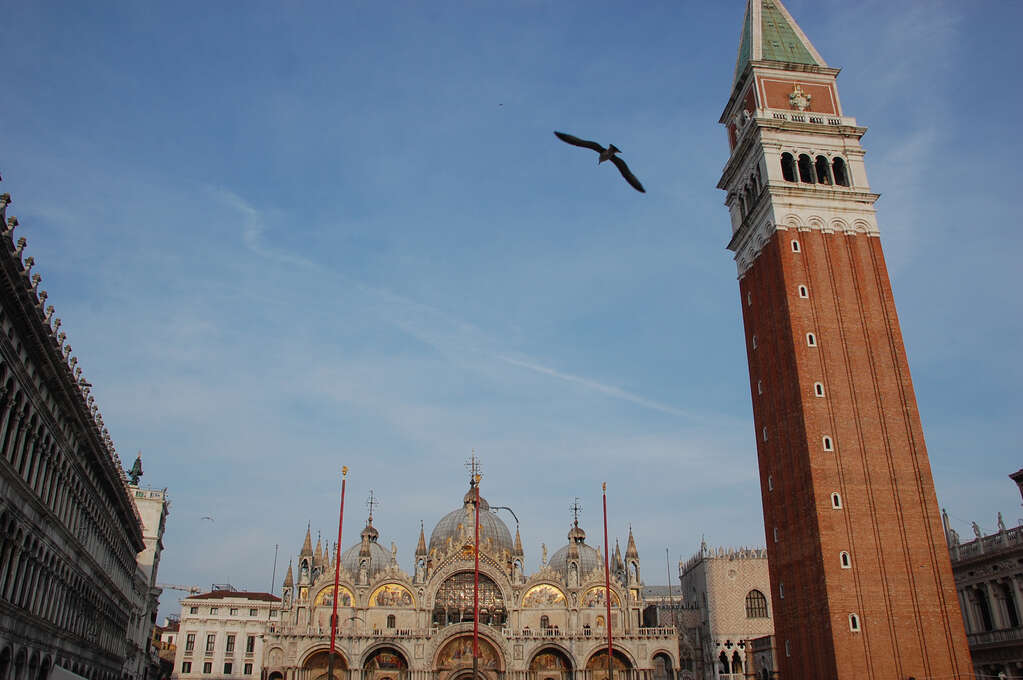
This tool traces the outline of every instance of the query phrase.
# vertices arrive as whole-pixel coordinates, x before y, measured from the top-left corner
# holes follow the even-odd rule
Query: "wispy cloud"
[[[261,257],[289,265],[295,265],[309,269],[315,269],[320,268],[313,261],[295,254],[287,250],[268,245],[264,237],[267,227],[264,211],[260,210],[231,190],[221,187],[210,186],[206,189],[218,200],[239,212],[243,216],[242,237],[244,245],[252,252]]]
[[[688,411],[637,395],[631,392],[584,377],[559,371],[533,362],[502,355],[496,355],[501,361],[586,388],[614,398],[626,401],[654,410],[673,415],[694,419],[700,417]]]

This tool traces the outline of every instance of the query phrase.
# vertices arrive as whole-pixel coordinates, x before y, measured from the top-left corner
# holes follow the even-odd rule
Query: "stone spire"
[[[629,534],[625,558],[628,560],[638,560],[639,558],[638,552],[634,538],[631,525],[629,526]]]
[[[421,525],[419,539],[415,553],[416,557],[423,557],[427,556],[427,548],[425,540],[424,527],[422,520]]]
[[[317,543],[314,550],[313,563],[314,567],[319,567],[323,566],[324,558],[324,553],[323,553],[321,537],[318,535]]]
[[[300,556],[312,556],[311,533],[311,525],[307,524],[307,530],[301,552],[300,551]]]
[[[291,560],[289,564],[283,584],[283,587],[289,588],[294,586],[293,572]]]
[[[624,563],[622,557],[618,540],[616,538],[615,546],[611,561],[611,567],[616,573],[624,571]]]
[[[522,557],[524,553],[521,539],[518,525],[516,525],[516,530],[514,546],[514,557]]]

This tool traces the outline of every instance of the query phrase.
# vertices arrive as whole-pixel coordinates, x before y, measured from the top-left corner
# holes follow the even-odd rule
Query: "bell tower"
[[[731,153],[717,187],[726,191],[732,231],[728,248],[735,252],[746,341],[772,589],[778,662],[782,678],[905,680],[909,678],[972,678],[972,669],[907,360],[880,240],[874,205],[878,197],[869,187],[860,140],[867,130],[843,112],[836,84],[837,69],[829,67],[779,0],[748,0],[731,94],[720,121],[726,127]]]

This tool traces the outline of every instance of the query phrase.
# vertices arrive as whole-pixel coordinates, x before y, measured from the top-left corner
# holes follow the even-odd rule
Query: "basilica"
[[[674,627],[645,627],[640,561],[631,529],[624,556],[617,545],[610,561],[611,589],[606,590],[603,555],[588,543],[576,517],[568,532],[566,544],[552,554],[535,574],[526,574],[521,538],[517,527],[514,535],[482,496],[479,501],[479,670],[484,679],[561,680],[568,677],[596,680],[608,676],[606,598],[611,600],[612,661],[617,677],[649,680],[674,678],[678,669],[679,640]],[[427,543],[425,531],[421,529],[411,575],[398,566],[396,546],[382,547],[371,513],[358,542],[340,555],[336,676],[364,680],[462,679],[471,677],[473,656],[474,548],[475,493],[471,486],[457,507],[438,521]],[[269,680],[322,680],[327,676],[335,569],[330,549],[318,541],[314,549],[308,528],[302,548],[283,580],[280,616],[268,626],[263,646],[263,676]]]

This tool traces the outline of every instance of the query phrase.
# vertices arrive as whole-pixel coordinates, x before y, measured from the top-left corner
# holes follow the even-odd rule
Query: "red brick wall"
[[[778,230],[740,282],[769,554],[780,670],[785,678],[968,678],[972,672],[909,371],[879,238],[858,234]],[[850,631],[848,614],[858,614],[861,632]],[[841,568],[840,552],[850,553],[852,569]],[[842,509],[832,509],[832,492],[841,494]],[[834,452],[824,452],[822,437],[832,438]],[[817,347],[807,347],[806,333],[815,333]],[[823,383],[824,397],[815,395],[815,382]],[[799,285],[807,286],[809,298],[799,297]],[[791,240],[799,240],[800,252],[792,252]],[[785,656],[785,640],[789,640],[791,656]]]

